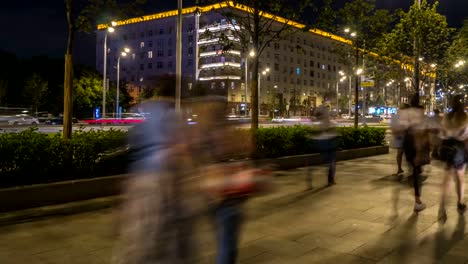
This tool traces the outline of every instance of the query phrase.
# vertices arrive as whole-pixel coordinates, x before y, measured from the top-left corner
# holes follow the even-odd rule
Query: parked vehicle
[[[22,115],[20,116],[18,116],[9,120],[8,123],[10,125],[37,125],[39,124],[39,120],[36,118],[30,116]]]
[[[47,119],[45,122],[45,124],[50,125],[63,125],[63,117],[55,117],[53,118]],[[79,123],[79,120],[76,118],[72,118],[72,123],[75,124]]]

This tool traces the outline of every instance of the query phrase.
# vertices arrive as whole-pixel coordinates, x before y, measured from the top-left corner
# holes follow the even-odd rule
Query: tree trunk
[[[72,0],[66,0],[66,11],[68,26],[68,32],[67,47],[65,56],[64,85],[64,100],[63,123],[63,139],[70,139],[72,134],[72,110],[73,112],[72,103],[72,98],[73,76],[73,63],[72,54],[74,35],[74,29],[71,10]]]

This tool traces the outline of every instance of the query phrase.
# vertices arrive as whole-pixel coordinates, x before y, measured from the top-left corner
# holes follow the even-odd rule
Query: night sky
[[[5,51],[15,53],[20,57],[25,58],[37,55],[45,55],[58,58],[63,57],[66,43],[66,22],[64,8],[64,0],[23,0],[21,1],[0,1],[0,51]],[[447,16],[450,26],[455,27],[460,27],[465,17],[468,17],[468,5],[467,0],[442,0],[439,6],[439,11]],[[75,51],[75,60],[80,63],[94,66],[95,62],[95,36],[92,34],[80,34],[76,36]],[[144,8],[145,13],[153,13],[165,10],[177,8],[177,1],[148,0]],[[413,1],[409,0],[376,0],[378,8],[385,8],[389,9],[402,8],[406,10],[410,6]],[[185,6],[193,5],[194,0],[183,0]],[[343,0],[339,0],[338,2],[346,2]],[[74,0],[77,1],[86,1],[84,0]]]

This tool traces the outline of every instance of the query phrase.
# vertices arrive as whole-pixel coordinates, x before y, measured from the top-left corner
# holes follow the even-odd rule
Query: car
[[[51,118],[45,121],[45,124],[50,125],[63,125],[63,117],[53,117],[55,118]],[[79,122],[77,118],[72,118],[72,122],[73,124],[77,124]]]
[[[272,123],[283,123],[285,121],[283,117],[276,117],[272,119]]]
[[[11,125],[37,125],[39,124],[39,120],[36,118],[30,116],[22,115],[21,116],[17,116],[14,118],[8,121],[8,124]]]

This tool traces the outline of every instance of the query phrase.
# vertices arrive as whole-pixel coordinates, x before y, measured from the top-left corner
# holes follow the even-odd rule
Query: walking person
[[[392,147],[396,149],[397,151],[396,159],[397,163],[397,175],[400,175],[405,172],[402,168],[402,162],[404,150],[403,148],[404,138],[405,131],[400,124],[400,112],[409,107],[410,106],[406,103],[402,105],[398,111],[398,113],[393,116],[391,122],[391,127],[393,139],[392,140]]]
[[[434,159],[439,159],[439,151],[441,143],[440,135],[442,126],[442,117],[439,110],[435,109],[432,117],[430,117],[429,122],[430,130],[431,152],[431,157]]]
[[[149,115],[144,122],[136,126],[129,131],[129,140],[132,162],[130,168],[131,175],[125,185],[124,198],[120,212],[120,237],[113,259],[113,263],[124,264],[168,263],[173,264],[194,263],[195,259],[192,227],[194,219],[199,213],[201,206],[199,199],[198,183],[194,177],[192,157],[185,132],[187,128],[181,117],[175,110],[175,105],[171,86],[166,89],[161,89],[159,97],[146,101],[139,106]]]
[[[426,119],[424,113],[424,109],[419,104],[419,98],[415,95],[411,101],[411,106],[408,108],[401,111],[399,122],[401,127],[404,132],[404,139],[403,146],[406,159],[412,169],[412,173],[410,177],[413,181],[414,195],[415,200],[414,211],[419,212],[425,209],[426,205],[421,201],[422,181],[421,176],[422,170],[422,166],[426,165],[430,163],[430,158],[429,154],[430,150],[429,136]]]
[[[468,139],[468,117],[464,110],[463,96],[455,96],[452,103],[452,109],[449,113],[445,115],[442,121],[441,137],[442,139],[440,154],[441,159],[446,162],[446,168],[442,186],[442,195],[439,213],[439,219],[444,223],[447,217],[445,206],[451,177],[453,177],[456,185],[457,201],[457,208],[460,215],[466,211],[466,205],[464,201],[464,188],[465,190],[464,177],[467,160],[466,143]]]
[[[335,123],[331,120],[329,108],[330,107],[325,105],[325,102],[322,102],[322,105],[315,111],[314,115],[316,119],[319,123],[319,133],[313,137],[316,147],[320,153],[323,161],[328,165],[327,186],[332,186],[336,184],[335,178],[336,170],[336,161],[338,142],[338,135],[336,131],[336,127]],[[308,185],[308,189],[312,187],[311,178],[311,173],[309,168],[306,177],[306,184]]]

